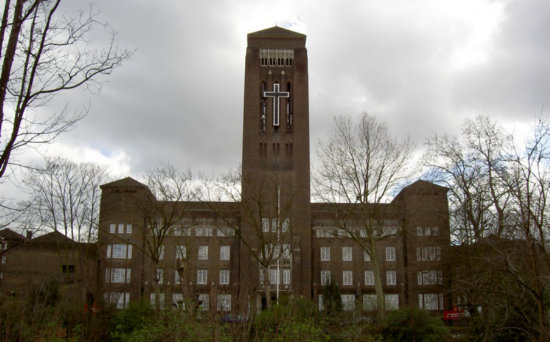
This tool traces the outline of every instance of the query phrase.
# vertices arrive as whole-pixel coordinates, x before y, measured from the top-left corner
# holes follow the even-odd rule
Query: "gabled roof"
[[[0,231],[0,237],[5,239],[8,240],[23,240],[24,238],[25,237],[8,228],[6,228],[1,230]]]
[[[248,38],[297,38],[302,39],[306,38],[306,35],[289,30],[278,26],[275,26],[270,28],[254,32],[248,34]]]
[[[141,183],[134,179],[130,177],[127,177],[122,179],[118,180],[105,184],[101,185],[101,188],[108,187],[147,187],[145,184]]]
[[[64,235],[57,231],[52,232],[33,239],[29,241],[29,243],[36,244],[72,244],[76,243],[76,242]]]

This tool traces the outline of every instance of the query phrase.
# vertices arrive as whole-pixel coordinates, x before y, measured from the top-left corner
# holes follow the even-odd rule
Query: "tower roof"
[[[297,38],[302,39],[306,38],[306,35],[286,29],[278,26],[273,27],[262,30],[254,32],[248,34],[248,38]]]
[[[147,187],[147,186],[130,177],[127,177],[122,179],[118,180],[105,184],[101,185],[101,188],[110,187]]]

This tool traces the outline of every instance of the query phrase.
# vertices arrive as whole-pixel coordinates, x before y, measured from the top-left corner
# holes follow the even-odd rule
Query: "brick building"
[[[378,269],[384,290],[386,310],[408,305],[418,306],[431,310],[441,310],[450,308],[448,273],[446,264],[449,235],[447,189],[424,181],[418,181],[405,188],[390,203],[365,205],[325,203],[310,203],[308,66],[305,35],[276,27],[249,34],[245,65],[244,104],[241,202],[163,202],[156,199],[148,187],[128,177],[102,186],[102,193],[98,252],[100,257],[100,290],[106,299],[122,309],[129,302],[143,298],[160,299],[159,305],[199,305],[203,310],[247,312],[250,308],[285,295],[301,296],[315,300],[322,307],[322,286],[331,280],[339,284],[345,309],[372,310],[375,299],[374,285]],[[373,260],[362,246],[364,235],[360,230],[361,213],[369,212],[368,220],[375,225],[377,259]]]

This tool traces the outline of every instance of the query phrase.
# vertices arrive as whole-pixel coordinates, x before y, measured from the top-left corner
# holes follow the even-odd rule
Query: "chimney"
[[[26,238],[27,240],[31,240],[32,238],[32,231],[28,230],[26,232]]]

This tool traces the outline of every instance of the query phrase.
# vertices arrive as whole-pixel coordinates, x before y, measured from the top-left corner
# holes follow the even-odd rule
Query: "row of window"
[[[333,228],[315,228],[315,236],[318,238],[351,237],[352,235],[356,237],[364,238],[368,238],[368,233],[366,229],[362,228],[351,228],[347,229]],[[396,235],[399,231],[399,227],[395,225],[390,226],[383,226],[381,230],[381,236],[387,236]],[[379,237],[379,229],[373,229],[371,234],[375,237]]]
[[[190,228],[178,227],[173,229],[173,234],[176,236],[184,236],[207,237],[213,237],[211,236],[225,237],[234,236],[235,234],[234,229],[230,227],[221,227],[217,228],[209,227],[198,227]]]
[[[376,294],[365,294],[362,296],[363,304],[363,310],[368,311],[372,311],[376,310],[377,306],[377,298]],[[356,296],[352,294],[341,294],[342,307],[344,311],[351,311],[355,310],[356,300]],[[399,310],[399,294],[385,294],[384,297],[386,310]],[[318,300],[319,306],[319,310],[324,310],[323,297],[322,295],[319,295]]]
[[[342,273],[342,284],[345,286],[353,286],[353,271],[349,270],[343,270]],[[396,280],[397,278],[396,271],[392,270],[388,270],[386,273],[386,285],[393,286],[397,284]],[[321,285],[328,285],[331,281],[331,271],[327,270],[321,270],[320,275],[320,281]],[[374,286],[375,283],[374,278],[374,274],[372,270],[368,270],[364,272],[364,281],[365,285],[370,286]]]
[[[441,248],[438,246],[428,246],[424,247],[417,247],[416,250],[417,261],[440,261],[441,259]]]
[[[290,49],[260,49],[260,66],[277,66],[281,67],[286,66],[292,66],[294,57],[294,51]]]
[[[111,303],[116,306],[117,309],[124,309],[128,307],[130,300],[130,292],[106,292],[104,296],[105,301]],[[218,294],[216,297],[216,309],[219,311],[231,311],[231,294]],[[185,301],[182,293],[172,293],[172,306],[185,310]],[[204,311],[209,309],[210,303],[209,294],[199,294],[197,298],[198,300],[199,309]],[[159,297],[160,308],[165,308],[165,294],[160,292]],[[150,303],[153,308],[155,305],[156,294],[152,293],[150,295]]]
[[[396,261],[396,251],[395,247],[385,247],[385,261]],[[352,247],[342,247],[342,261],[352,261],[353,249]],[[331,261],[330,251],[330,247],[320,247],[320,257],[321,261]],[[371,257],[367,251],[364,251],[364,261],[371,261]]]
[[[216,294],[216,311],[231,311],[231,294]],[[210,305],[209,294],[198,294],[197,300],[198,308],[203,311],[209,310]],[[182,293],[172,293],[172,306],[184,310],[186,309],[185,301]],[[165,306],[165,294],[160,292],[159,297],[159,301],[160,307],[162,310]],[[156,298],[155,293],[150,293],[150,303],[151,307],[155,308]]]
[[[417,229],[417,236],[421,237],[422,236],[438,236],[439,234],[439,227],[436,226],[432,227],[424,227],[418,226]]]
[[[132,232],[132,224],[110,224],[110,228],[109,232],[112,234],[117,234],[115,233],[122,234],[131,234]]]
[[[276,231],[288,232],[289,228],[290,222],[288,218],[285,218],[281,220],[277,220],[276,218],[269,219],[271,218],[262,218],[262,232],[278,232]]]
[[[126,283],[126,284],[131,282],[131,268],[105,268],[105,282],[108,283]],[[208,284],[208,270],[204,269],[198,269],[197,272],[196,283],[199,285],[204,285]],[[224,269],[219,271],[219,276],[218,281],[220,285],[230,285],[230,270]],[[163,284],[164,280],[164,269],[157,269],[156,276],[159,284]],[[181,277],[178,272],[174,272],[174,284],[181,284]]]
[[[107,258],[120,259],[132,259],[132,245],[122,244],[111,244],[107,246],[107,250],[106,254]],[[197,260],[208,260],[209,256],[209,246],[198,246],[197,253]],[[187,247],[184,245],[177,245],[175,259],[187,259]],[[220,250],[219,255],[221,261],[226,261],[230,260],[230,246],[220,246]],[[159,259],[164,259],[165,246],[160,246],[159,253]]]
[[[272,285],[281,284],[286,285],[290,285],[291,281],[291,270],[287,268],[279,269],[278,272],[276,268],[269,268],[268,271],[269,283]],[[260,283],[264,283],[264,274],[262,270],[260,269],[259,277]]]

